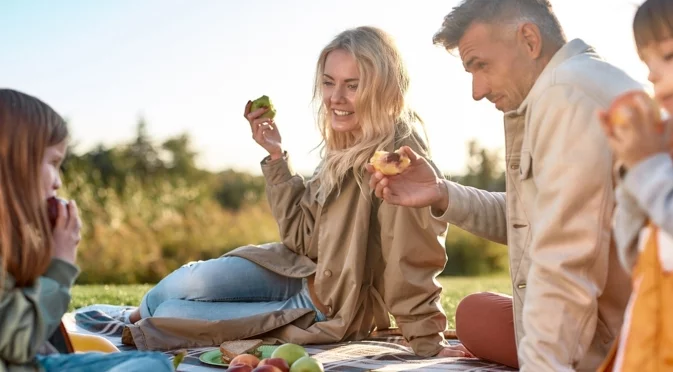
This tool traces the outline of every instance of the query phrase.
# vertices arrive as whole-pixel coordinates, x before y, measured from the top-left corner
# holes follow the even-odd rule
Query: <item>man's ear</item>
[[[518,33],[518,37],[523,44],[526,48],[527,52],[532,59],[537,59],[541,56],[543,47],[543,39],[540,30],[538,26],[532,23],[523,23],[519,28]]]

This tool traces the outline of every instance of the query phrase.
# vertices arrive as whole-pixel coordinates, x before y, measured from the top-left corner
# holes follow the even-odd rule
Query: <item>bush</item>
[[[447,234],[446,245],[448,260],[442,275],[457,276],[473,276],[503,273],[509,270],[508,252],[506,246],[489,241],[476,236],[455,226],[451,226]]]
[[[62,195],[77,201],[83,223],[82,240],[79,247],[78,262],[82,270],[77,284],[105,283],[118,284],[155,283],[181,265],[190,261],[217,257],[239,246],[274,241],[278,241],[278,229],[265,200],[252,205],[246,205],[237,211],[225,209],[213,198],[208,190],[199,186],[158,180],[144,184],[133,178],[128,178],[122,191],[88,182],[86,175],[71,173],[66,182],[68,191]]]

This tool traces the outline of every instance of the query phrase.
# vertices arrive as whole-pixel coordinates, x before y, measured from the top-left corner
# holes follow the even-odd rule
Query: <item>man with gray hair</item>
[[[479,236],[508,245],[514,297],[485,293],[470,295],[461,302],[456,312],[456,328],[463,345],[476,356],[520,368],[524,371],[547,371],[596,370],[608,352],[621,327],[624,311],[630,292],[629,278],[620,266],[614,250],[610,228],[614,204],[612,155],[599,125],[598,110],[607,108],[617,95],[643,87],[621,70],[602,60],[592,48],[579,39],[568,42],[548,0],[464,0],[448,14],[433,41],[450,51],[457,49],[466,71],[472,75],[472,93],[475,100],[487,99],[504,113],[506,161],[506,193],[494,193],[459,185],[436,174],[427,162],[408,148],[403,148],[413,161],[403,174],[387,177],[370,167],[370,184],[377,196],[392,204],[416,207],[430,207],[435,218],[458,226]]]

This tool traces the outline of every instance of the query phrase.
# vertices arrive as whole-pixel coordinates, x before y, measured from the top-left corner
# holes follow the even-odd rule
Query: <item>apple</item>
[[[260,360],[255,356],[250,354],[241,354],[233,358],[229,364],[232,366],[241,364],[248,365],[254,368],[255,367],[259,364]]]
[[[270,365],[262,365],[264,366],[259,366],[252,371],[253,372],[282,372],[281,369],[277,368],[276,366]]]
[[[230,365],[228,369],[226,370],[229,372],[252,372],[253,368],[252,366],[244,364],[239,364],[237,365]]]
[[[612,103],[608,110],[608,117],[611,124],[618,127],[628,125],[629,123],[629,116],[636,106],[639,106],[652,113],[654,117],[659,118],[659,122],[655,123],[656,129],[659,133],[663,133],[663,122],[661,122],[661,116],[660,109],[656,101],[645,92],[640,90],[636,90],[627,92],[617,97]]]
[[[59,203],[63,204],[66,208],[67,212],[67,206],[68,202],[63,199],[56,197],[51,197],[47,199],[47,212],[48,218],[52,228],[54,228],[59,212]]]
[[[290,372],[324,372],[324,368],[321,362],[311,357],[306,356],[299,359],[295,361],[290,368]]]
[[[302,357],[309,356],[309,355],[304,348],[298,345],[290,343],[288,343],[280,346],[272,352],[271,358],[281,358],[285,360],[291,366],[297,360]]]
[[[253,101],[250,108],[250,112],[254,111],[261,108],[267,108],[269,110],[259,117],[261,118],[268,118],[272,119],[276,116],[276,111],[274,106],[269,97],[264,95]]]
[[[280,372],[289,372],[290,366],[286,360],[281,358],[268,358],[261,360],[257,367],[268,365],[274,366],[280,370]]]

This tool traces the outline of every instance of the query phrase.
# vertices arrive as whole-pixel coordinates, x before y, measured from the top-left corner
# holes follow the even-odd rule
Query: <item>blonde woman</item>
[[[192,321],[181,330],[181,337],[207,338],[211,343],[233,336],[234,329],[250,328],[236,334],[270,336],[283,341],[301,344],[329,343],[366,338],[374,328],[387,328],[391,313],[416,354],[423,356],[465,356],[465,351],[444,346],[443,333],[448,323],[440,305],[441,288],[435,279],[446,263],[445,249],[439,241],[448,226],[431,218],[429,210],[379,204],[369,189],[364,166],[377,149],[393,150],[404,144],[425,155],[428,147],[413,127],[421,122],[405,101],[410,79],[392,38],[381,30],[373,27],[360,27],[342,32],[322,50],[317,63],[314,98],[318,106],[318,124],[322,137],[322,162],[308,183],[292,170],[289,154],[284,151],[278,126],[273,120],[261,117],[267,108],[250,112],[250,101],[244,111],[255,141],[270,154],[260,163],[267,182],[267,194],[283,243],[238,248],[221,258],[187,264],[168,276],[146,294],[138,311],[130,315],[131,322],[150,317],[163,317],[229,321],[222,337],[216,322],[200,328]],[[138,328],[147,327],[143,341],[158,333],[154,345],[180,345],[165,340],[174,333],[148,331],[159,324],[145,325],[140,322]],[[316,315],[307,326],[293,322],[292,309],[309,309]],[[171,323],[172,330],[180,326],[180,321]]]

